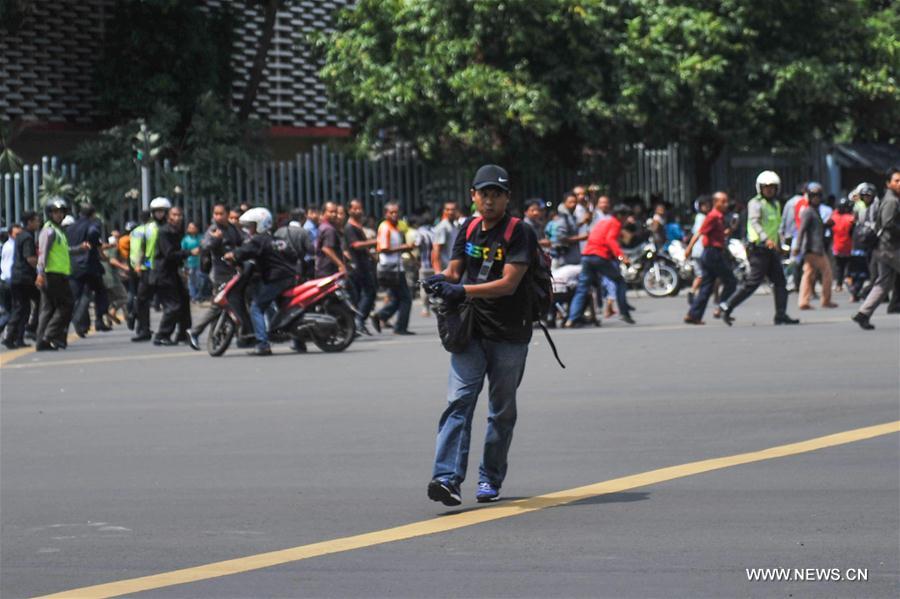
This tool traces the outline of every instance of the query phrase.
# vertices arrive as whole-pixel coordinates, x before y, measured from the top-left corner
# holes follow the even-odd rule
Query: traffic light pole
[[[142,210],[146,212],[149,208],[151,190],[150,189],[150,168],[142,163],[141,168],[141,198]]]

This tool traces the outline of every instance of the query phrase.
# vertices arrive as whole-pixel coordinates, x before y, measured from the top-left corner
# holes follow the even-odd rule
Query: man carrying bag
[[[537,247],[535,237],[521,221],[513,220],[506,212],[509,201],[509,180],[507,172],[499,166],[487,165],[479,169],[472,184],[471,195],[480,215],[465,224],[454,245],[449,266],[426,282],[434,296],[451,304],[466,301],[469,321],[461,345],[454,348],[451,359],[447,406],[440,419],[432,479],[428,486],[428,497],[449,506],[461,504],[460,486],[466,475],[471,427],[476,402],[487,375],[490,390],[488,424],[476,496],[478,502],[497,501],[507,470],[507,457],[516,421],[516,392],[523,375],[528,347],[532,332],[532,293],[523,281]]]

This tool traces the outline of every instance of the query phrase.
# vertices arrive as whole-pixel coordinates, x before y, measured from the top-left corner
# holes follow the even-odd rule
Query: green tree
[[[500,158],[510,164],[579,164],[587,150],[613,160],[622,142],[643,142],[654,146],[678,141],[692,150],[699,187],[707,188],[710,168],[726,144],[741,147],[801,147],[816,139],[831,139],[843,131],[856,138],[895,139],[900,105],[897,94],[897,3],[869,0],[823,3],[812,0],[503,0],[419,0],[361,0],[340,15],[335,33],[320,35],[313,40],[325,64],[320,73],[335,104],[356,122],[361,147],[377,150],[383,142],[397,138],[413,142],[427,157]]]
[[[332,98],[357,124],[359,145],[369,150],[388,140],[399,139],[412,141],[425,156],[436,159],[451,156],[500,160],[512,166],[536,162],[578,164],[583,147],[601,144],[615,132],[617,111],[614,51],[620,36],[616,27],[624,12],[613,5],[594,3],[590,8],[569,0],[512,0],[501,2],[454,0],[361,0],[340,15],[335,33],[318,36],[314,42],[326,63],[320,73]]]
[[[233,46],[235,17],[227,8],[202,11],[196,1],[156,0],[124,0],[116,3],[113,13],[105,28],[102,59],[96,69],[95,78],[102,108],[113,121],[119,123],[135,118],[146,117],[161,103],[174,108],[179,114],[178,130],[182,134],[186,131],[199,96],[211,90],[226,102],[230,95],[233,76],[230,63]]]

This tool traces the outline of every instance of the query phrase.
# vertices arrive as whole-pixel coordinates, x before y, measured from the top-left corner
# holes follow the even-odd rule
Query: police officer
[[[72,314],[73,302],[72,292],[68,280],[71,270],[71,255],[76,255],[86,252],[91,246],[85,241],[79,247],[70,249],[67,237],[61,225],[66,215],[67,205],[63,198],[55,197],[49,200],[46,207],[48,218],[41,231],[38,243],[38,255],[35,284],[41,294],[41,303],[35,350],[39,351],[63,349],[67,348],[66,331]]]
[[[149,341],[152,337],[150,327],[150,305],[156,290],[151,277],[159,230],[166,222],[167,213],[171,207],[171,203],[167,198],[158,197],[150,202],[150,211],[151,219],[143,226],[140,243],[134,244],[134,238],[130,250],[132,263],[135,273],[138,278],[138,288],[136,300],[136,313],[135,336],[130,339],[134,342]]]
[[[171,207],[166,214],[167,223],[158,229],[150,277],[151,284],[155,289],[163,310],[153,344],[159,346],[167,346],[176,345],[182,339],[186,340],[195,351],[200,349],[194,338],[187,334],[191,327],[190,298],[180,273],[185,258],[191,255],[199,255],[201,249],[197,246],[191,250],[182,250],[181,243],[184,234],[182,209],[178,207]],[[177,324],[179,329],[179,334],[174,341],[171,336]]]
[[[240,218],[240,223],[249,233],[250,239],[241,246],[224,255],[224,259],[239,262],[254,260],[261,276],[261,280],[251,304],[250,314],[258,346],[249,354],[259,356],[267,356],[272,354],[269,342],[265,313],[281,292],[294,284],[296,280],[296,265],[297,257],[289,244],[284,240],[274,238],[270,232],[272,225],[272,215],[266,208],[258,207],[246,211]],[[303,341],[295,341],[293,349],[301,353],[307,351]]]
[[[780,254],[779,235],[781,220],[781,211],[777,198],[781,183],[779,176],[774,171],[764,171],[758,175],[756,182],[757,195],[748,202],[747,211],[747,231],[749,272],[745,280],[730,298],[720,304],[722,321],[731,326],[733,321],[732,312],[741,303],[752,295],[766,277],[774,287],[775,312],[774,325],[796,324],[800,323],[786,314],[787,296],[786,282]]]
[[[138,273],[143,259],[144,237],[145,229],[151,218],[149,211],[142,211],[140,223],[131,228],[128,238],[128,250],[129,274],[128,291],[129,295],[127,313],[127,328],[134,331],[137,319],[138,300],[137,298],[140,280]]]

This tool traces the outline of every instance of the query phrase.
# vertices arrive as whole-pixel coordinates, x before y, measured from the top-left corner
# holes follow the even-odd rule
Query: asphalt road
[[[362,339],[342,354],[293,355],[282,345],[273,358],[251,358],[234,349],[218,360],[184,347],[162,348],[130,343],[125,330],[74,341],[66,352],[21,355],[0,370],[0,595],[5,598],[33,596],[155,574],[422,522],[427,527],[482,514],[473,499],[475,480],[465,482],[463,510],[449,510],[426,499],[438,415],[443,410],[448,358],[436,339],[433,322],[415,316],[413,338]],[[646,484],[440,532],[392,542],[379,532],[362,548],[144,591],[146,597],[895,597],[900,581],[900,436],[895,431],[865,439]],[[773,327],[771,296],[756,296],[738,309],[733,329],[710,318],[704,328],[681,325],[685,299],[636,299],[636,327],[613,320],[601,327],[554,333],[567,370],[559,369],[539,332],[535,336],[519,398],[519,416],[501,508],[528,498],[663,468],[748,452],[900,420],[900,319],[877,312],[872,333],[851,324],[846,294],[838,294],[839,310],[805,312],[799,327]],[[762,567],[868,569],[867,582],[749,582],[745,569]],[[476,472],[486,411],[482,400],[474,428],[470,472]]]

